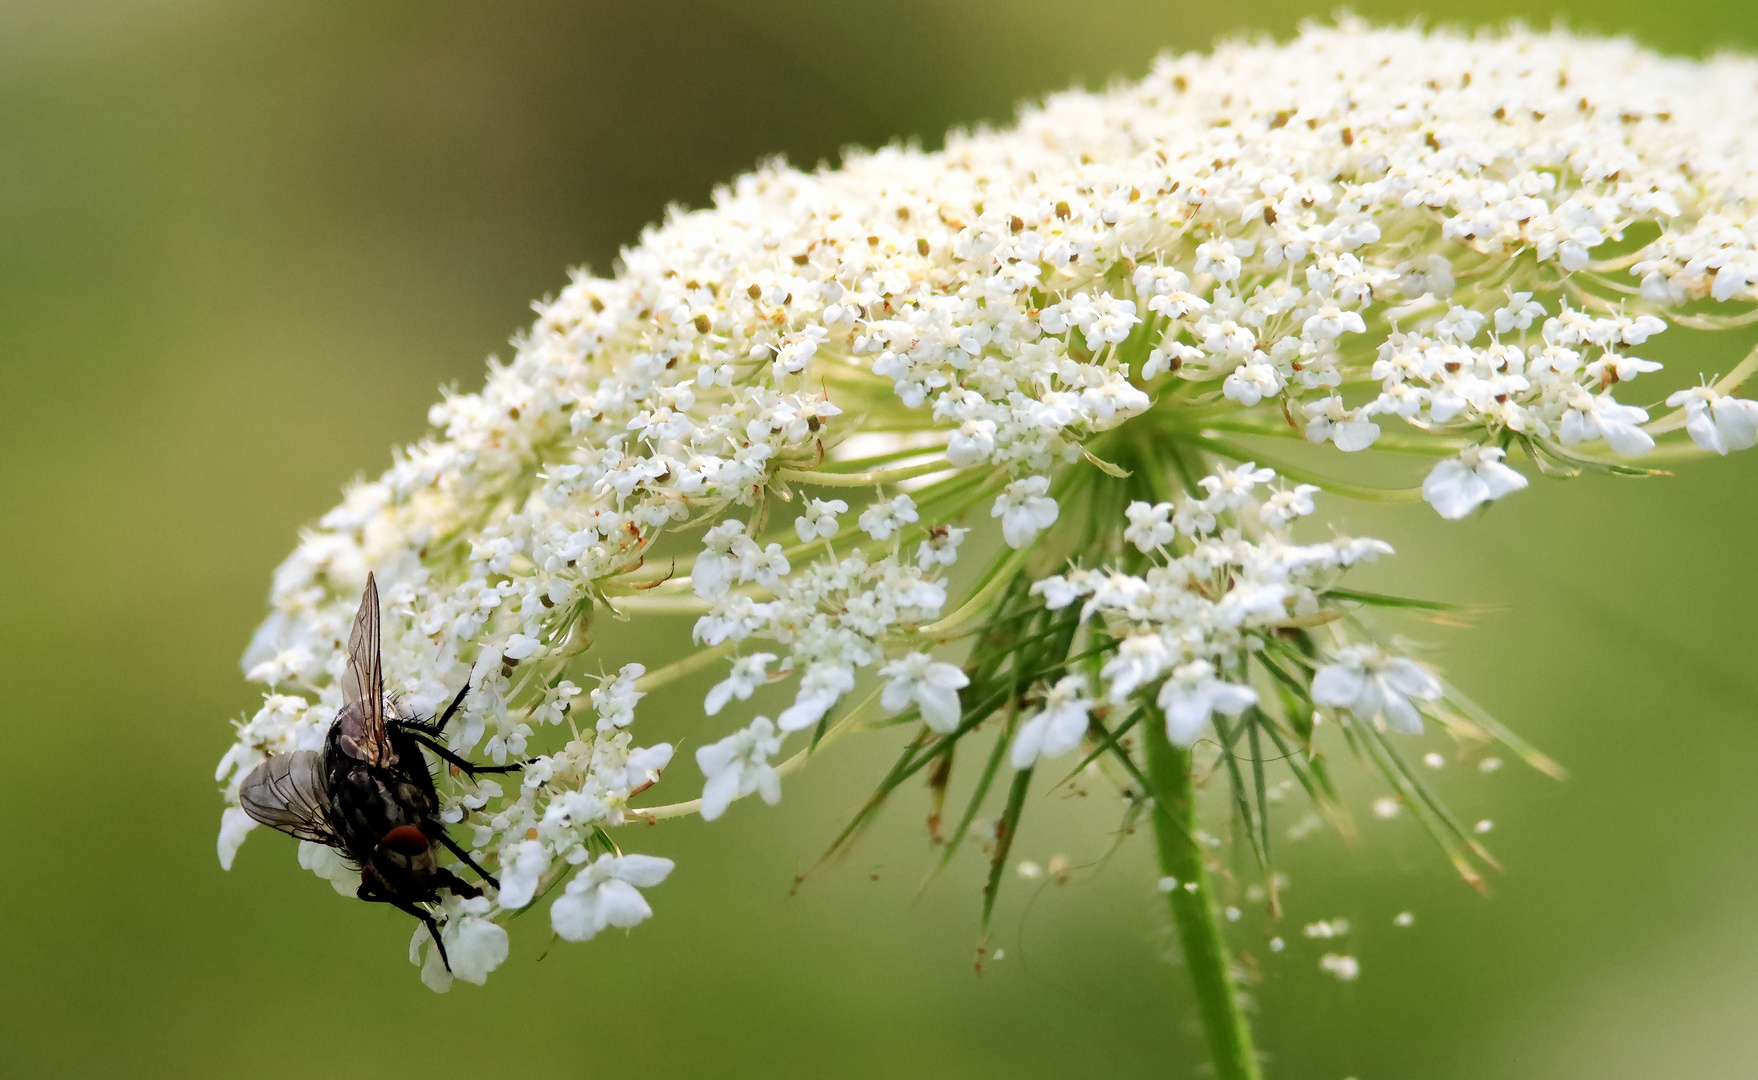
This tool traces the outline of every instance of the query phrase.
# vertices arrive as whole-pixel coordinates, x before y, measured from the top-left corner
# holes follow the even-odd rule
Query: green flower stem
[[[1168,894],[1170,909],[1196,993],[1203,1026],[1217,1080],[1261,1080],[1262,1075],[1246,1018],[1240,1007],[1229,958],[1202,853],[1195,839],[1196,817],[1191,754],[1170,744],[1159,710],[1150,710],[1146,724],[1148,776],[1154,788],[1153,822],[1161,872],[1178,883]]]

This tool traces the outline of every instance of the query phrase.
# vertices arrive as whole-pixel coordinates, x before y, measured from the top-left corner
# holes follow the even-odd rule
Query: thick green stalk
[[[1196,817],[1190,753],[1171,744],[1166,735],[1164,719],[1153,709],[1142,726],[1146,729],[1148,777],[1154,788],[1153,822],[1161,872],[1176,882],[1168,894],[1170,909],[1193,984],[1217,1080],[1261,1080],[1262,1075],[1246,1018],[1241,1010],[1202,852],[1195,841]]]

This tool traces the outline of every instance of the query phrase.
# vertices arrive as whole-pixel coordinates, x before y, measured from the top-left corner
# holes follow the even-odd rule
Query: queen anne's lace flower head
[[[1444,518],[1465,518],[1528,487],[1528,471],[1629,470],[1619,459],[1748,448],[1758,441],[1758,404],[1731,396],[1749,366],[1669,397],[1628,386],[1660,372],[1641,350],[1669,327],[1710,328],[1751,319],[1758,288],[1758,164],[1748,127],[1758,69],[1751,60],[1684,61],[1562,33],[1469,37],[1347,25],[1310,29],[1290,45],[1240,44],[1160,61],[1146,80],[1101,94],[1058,94],[1007,131],[952,135],[939,153],[892,146],[812,174],[772,164],[717,191],[711,209],[675,213],[626,252],[614,279],[577,274],[475,393],[450,393],[429,412],[434,431],[318,521],[274,576],[270,613],[245,654],[246,673],[271,691],[222,760],[221,862],[229,865],[250,824],[235,806],[238,781],[268,754],[318,747],[339,706],[348,622],[369,569],[382,584],[384,674],[406,711],[431,711],[471,684],[452,747],[528,764],[516,784],[441,777],[446,816],[502,889],[438,910],[456,977],[479,982],[506,954],[506,920],[546,896],[555,932],[572,941],[641,922],[670,862],[620,850],[616,826],[666,814],[630,806],[668,768],[672,747],[643,737],[642,696],[710,658],[728,663],[692,730],[703,818],[752,793],[775,803],[789,752],[850,717],[900,716],[949,741],[1005,715],[1015,769],[1065,754],[1123,716],[1151,709],[1178,746],[1240,724],[1281,724],[1309,739],[1312,708],[1364,726],[1416,732],[1448,694],[1431,672],[1375,642],[1336,584],[1350,567],[1391,550],[1377,540],[1294,540],[1323,479],[1264,461],[1278,436],[1352,452],[1414,449],[1437,456],[1418,491]],[[698,656],[603,674],[590,647],[600,619],[690,612]],[[786,698],[774,718],[720,719],[771,684]],[[445,972],[417,936],[415,959],[437,989]],[[326,878],[346,878],[338,859],[301,858]],[[874,707],[846,707],[865,681]]]

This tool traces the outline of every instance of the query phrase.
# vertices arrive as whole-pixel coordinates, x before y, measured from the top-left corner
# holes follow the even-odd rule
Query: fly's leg
[[[471,688],[467,681],[447,708],[437,719],[423,722],[404,720],[391,721],[394,725],[412,733],[418,733],[436,737],[442,735],[448,723],[458,710]]]
[[[450,720],[458,710],[471,688],[467,679],[458,693],[444,712],[432,725],[433,734],[437,736],[443,733]]]
[[[467,760],[436,741],[422,729],[413,729],[403,724],[403,728],[411,738],[427,748],[443,761],[454,766],[471,778],[479,774],[505,774],[519,771],[524,768],[526,763],[522,762],[501,766],[478,765]]]
[[[474,764],[445,747],[439,740],[450,720],[455,715],[471,688],[467,681],[448,707],[437,719],[427,722],[404,720],[391,720],[388,725],[407,734],[433,752],[444,761],[458,768],[472,779],[478,774],[504,774],[518,771],[524,767],[524,763],[501,766],[490,766]]]
[[[438,837],[439,841],[462,862],[473,870],[485,881],[497,890],[501,887],[498,879],[489,873],[479,865],[475,861],[459,844],[442,831]]]
[[[400,909],[418,918],[427,928],[437,950],[448,973],[452,970],[449,963],[449,958],[442,940],[439,928],[436,922],[430,914],[412,904],[398,901],[391,902]]]
[[[357,898],[369,902],[390,904],[402,911],[417,918],[425,925],[448,973],[452,970],[449,963],[449,958],[442,940],[438,925],[430,913],[410,903],[383,895],[377,892],[369,884],[362,884],[357,890]]]
[[[482,895],[481,889],[465,881],[449,871],[442,868],[436,871],[433,886],[436,890],[443,888],[464,899],[473,899]]]

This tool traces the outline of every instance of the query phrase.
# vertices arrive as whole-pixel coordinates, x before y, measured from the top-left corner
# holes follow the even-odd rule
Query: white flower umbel
[[[1466,36],[1345,24],[1310,28],[1291,44],[1243,43],[1162,60],[1136,84],[1054,96],[1008,130],[950,134],[941,152],[891,146],[812,173],[773,163],[716,191],[710,208],[672,213],[624,253],[615,278],[575,275],[474,392],[449,392],[428,413],[434,429],[317,521],[273,577],[269,613],[243,658],[266,697],[220,762],[222,865],[252,831],[236,807],[239,781],[270,754],[319,749],[340,705],[348,625],[369,570],[381,584],[384,676],[401,714],[429,716],[470,685],[448,743],[524,768],[501,783],[436,777],[452,836],[502,882],[479,899],[433,905],[458,977],[478,981],[502,961],[508,920],[547,896],[554,929],[570,939],[644,920],[657,863],[619,849],[618,826],[691,814],[717,819],[745,795],[779,801],[785,738],[814,747],[863,722],[920,724],[878,798],[922,771],[941,798],[959,739],[995,739],[1016,768],[1016,808],[1038,762],[1074,751],[1154,820],[1178,927],[1223,951],[1194,831],[1191,761],[1218,755],[1248,817],[1269,804],[1262,775],[1284,769],[1331,812],[1323,756],[1340,728],[1474,882],[1487,853],[1424,796],[1400,755],[1426,720],[1462,740],[1501,736],[1530,761],[1550,766],[1381,636],[1367,608],[1409,605],[1340,582],[1390,547],[1308,523],[1319,491],[1427,503],[1445,519],[1467,519],[1541,490],[1536,473],[1634,472],[1758,444],[1758,404],[1734,396],[1758,359],[1667,398],[1648,343],[1661,333],[1720,331],[1758,319],[1758,155],[1748,130],[1758,97],[1758,62],[1726,56],[1698,63],[1559,32]],[[1224,965],[1192,968],[1216,1050],[1220,1076],[1255,1073]],[[692,634],[609,674],[595,648],[608,622],[693,615]],[[701,708],[665,706],[701,769],[665,772],[672,744],[642,735],[658,714],[643,696],[724,662]],[[1388,490],[1343,480],[1368,448],[1405,477]],[[338,884],[353,868],[306,855],[307,867]],[[431,985],[445,972],[430,949],[415,956]],[[1000,866],[1013,831],[1005,810],[995,833]],[[754,718],[760,690],[786,702]]]
[[[1247,464],[1200,479],[1203,498],[1185,497],[1156,509],[1155,519],[1175,512],[1194,525],[1176,552],[1155,545],[1156,556],[1142,574],[1079,570],[1038,580],[1031,588],[1051,612],[1068,608],[1083,597],[1082,622],[1097,614],[1113,645],[1100,672],[1111,702],[1122,703],[1158,683],[1155,701],[1163,715],[1168,740],[1177,747],[1190,747],[1209,728],[1213,717],[1237,717],[1259,702],[1256,689],[1218,674],[1240,670],[1248,657],[1263,652],[1280,627],[1332,623],[1341,612],[1325,596],[1345,569],[1391,551],[1383,542],[1348,538],[1301,546],[1287,538],[1293,521],[1313,510],[1310,490],[1268,488],[1259,498],[1255,489],[1274,480],[1274,471]],[[1386,713],[1398,730],[1410,731],[1414,709],[1407,698],[1430,701],[1440,698],[1439,683],[1409,660],[1381,658],[1371,646],[1355,646],[1333,631],[1336,660],[1320,668],[1311,685],[1315,702],[1352,708],[1364,721]],[[1129,506],[1129,527],[1117,531],[1126,539],[1146,518],[1139,501]],[[1254,521],[1261,531],[1256,540],[1246,540],[1238,524]],[[1014,765],[1031,762],[1015,742]]]

